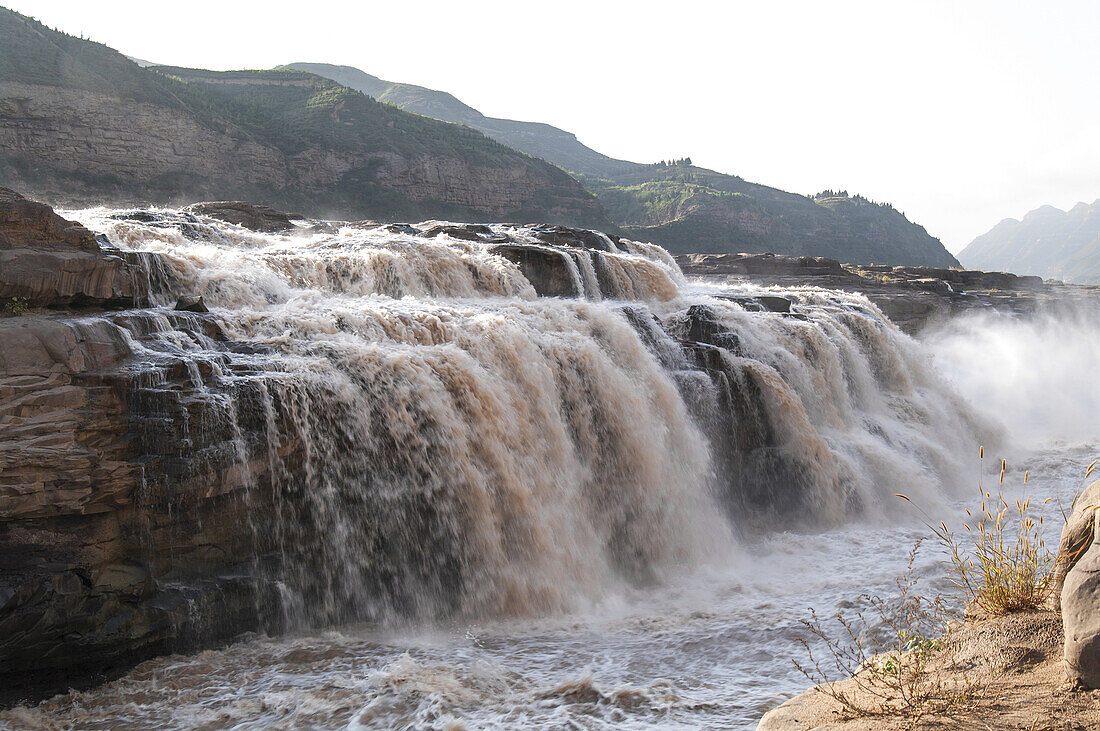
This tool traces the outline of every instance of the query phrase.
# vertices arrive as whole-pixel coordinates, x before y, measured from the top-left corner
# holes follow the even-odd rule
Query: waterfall
[[[278,584],[285,622],[300,626],[360,620],[532,614],[566,610],[622,587],[644,585],[724,555],[745,532],[795,527],[805,529],[889,514],[890,493],[905,492],[933,501],[954,485],[959,447],[976,442],[976,426],[912,342],[862,296],[811,289],[764,290],[747,284],[717,293],[690,285],[660,247],[559,227],[425,223],[417,227],[322,225],[282,234],[259,234],[183,211],[67,211],[123,251],[160,260],[153,308],[110,317],[130,337],[137,367],[152,368],[165,352],[187,359],[193,398],[204,399],[218,424],[175,423],[173,434],[185,442],[189,429],[220,429],[258,507],[252,528],[261,557],[253,569]],[[172,312],[169,307],[178,295],[201,295],[210,313]],[[159,419],[186,420],[186,408]]]

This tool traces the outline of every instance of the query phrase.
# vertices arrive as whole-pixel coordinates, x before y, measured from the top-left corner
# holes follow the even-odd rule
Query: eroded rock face
[[[6,81],[0,83],[0,146],[33,161],[44,170],[68,174],[69,179],[60,181],[63,186],[79,189],[82,176],[96,176],[101,180],[98,189],[117,181],[149,183],[170,179],[195,191],[206,191],[206,195],[234,180],[261,180],[278,189],[286,185],[289,177],[285,157],[278,151],[260,144],[231,127],[223,131],[207,128],[196,118],[156,104],[125,102],[116,96],[83,90]]]
[[[1097,521],[1100,514],[1100,480],[1088,486],[1078,498],[1074,512],[1064,529],[1059,550],[1058,585],[1065,639],[1064,655],[1067,675],[1070,681],[1091,689],[1100,688],[1100,544],[1097,540]]]
[[[569,267],[569,261],[565,253],[548,247],[510,243],[494,246],[490,251],[515,263],[540,296],[561,297],[579,297],[584,295],[579,289]]]
[[[111,418],[88,422],[89,409],[111,412],[119,405],[108,398],[93,405],[85,388],[77,383],[81,375],[113,367],[131,354],[122,332],[104,321],[66,322],[33,316],[0,320],[0,335],[5,346],[0,354],[0,421],[4,427],[0,477],[0,519],[20,519],[106,512],[129,500],[133,479],[126,467],[100,457],[110,451],[117,422]]]
[[[477,165],[473,156],[403,155],[387,150],[345,150],[314,146],[291,155],[226,122],[222,126],[205,124],[194,115],[168,105],[138,102],[87,90],[2,81],[0,85],[0,147],[36,171],[36,176],[22,177],[16,170],[8,181],[24,190],[41,192],[60,191],[70,203],[95,206],[108,191],[118,200],[167,202],[185,196],[195,199],[257,195],[270,202],[317,206],[334,197],[345,200],[344,209],[358,216],[383,216],[386,207],[376,205],[376,197],[359,194],[358,182],[366,176],[385,187],[387,194],[429,204],[440,215],[458,205],[482,219],[589,221],[590,225],[611,226],[599,202],[566,174],[548,165],[528,166],[516,158],[506,167]],[[43,188],[39,177],[50,181]]]
[[[542,224],[531,224],[523,227],[540,241],[548,245],[562,245],[580,248],[609,251],[617,251],[615,238],[604,236],[593,231],[562,226]]]
[[[0,703],[96,680],[152,655],[211,642],[259,625],[264,605],[254,573],[245,569],[261,553],[248,530],[240,530],[264,493],[249,491],[264,480],[264,465],[241,460],[237,444],[242,428],[258,432],[257,413],[241,411],[239,423],[227,424],[222,383],[213,374],[229,365],[230,344],[203,306],[185,312],[101,309],[145,304],[158,255],[103,250],[90,231],[7,189],[0,189],[0,300],[30,307],[28,314],[0,317],[0,682]],[[190,356],[157,340],[164,333],[204,344],[202,357]],[[100,314],[45,313],[37,307],[98,306]]]
[[[119,253],[103,252],[91,231],[58,215],[47,205],[28,200],[8,188],[0,188],[0,302],[13,301],[28,307],[87,306],[129,306],[138,304],[148,296],[147,280],[140,269]]]
[[[139,364],[127,338],[173,327],[201,338],[211,328],[204,315],[183,312],[170,315],[120,313],[117,318],[60,318],[30,315],[0,319],[0,518],[0,685],[0,702],[89,682],[150,656],[209,643],[259,625],[264,604],[257,595],[262,589],[247,569],[260,552],[246,526],[253,510],[263,515],[262,492],[249,490],[264,480],[263,465],[242,464],[234,440],[241,426],[228,424],[211,370],[167,352]],[[241,412],[243,427],[258,430],[254,416]]]
[[[92,252],[100,251],[93,233],[79,224],[67,220],[58,215],[48,205],[28,200],[12,189],[0,187],[0,250],[27,248],[50,251],[82,250]]]
[[[795,409],[786,415],[786,423],[778,423],[772,415],[781,412],[765,407],[769,400],[777,398],[775,381],[759,363],[744,357],[740,336],[726,327],[708,306],[692,305],[674,331],[682,344],[685,354],[695,367],[707,374],[716,388],[719,405],[713,421],[701,420],[711,444],[723,502],[734,515],[752,514],[757,525],[779,524],[781,517],[802,510],[814,510],[825,519],[834,518],[844,507],[839,503],[819,499],[822,494],[840,494],[835,466],[825,449],[811,455],[796,454],[789,447],[789,428],[807,417]],[[803,317],[791,311],[791,302],[785,298],[767,296],[755,298],[739,298],[739,303],[749,311],[778,313],[786,317]],[[823,489],[832,484],[834,489]]]

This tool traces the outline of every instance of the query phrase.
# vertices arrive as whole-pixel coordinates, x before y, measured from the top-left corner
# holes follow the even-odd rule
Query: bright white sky
[[[608,155],[642,162],[689,156],[699,165],[802,194],[835,187],[894,204],[955,252],[1005,217],[1019,217],[1044,203],[1064,208],[1100,197],[1100,3],[1095,0],[918,0],[811,2],[793,0],[621,2],[559,0],[550,3],[502,2],[236,2],[197,0],[181,3],[7,0],[4,4],[58,29],[105,43],[129,55],[161,63],[217,69],[262,68],[301,60],[351,65],[386,79],[448,91],[488,115],[549,123],[576,133],[582,142]]]

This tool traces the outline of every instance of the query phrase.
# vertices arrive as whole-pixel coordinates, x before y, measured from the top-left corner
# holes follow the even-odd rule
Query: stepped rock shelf
[[[5,703],[99,681],[153,655],[210,646],[248,630],[281,631],[288,623],[279,566],[295,565],[304,581],[321,579],[310,563],[324,509],[301,487],[314,478],[300,396],[265,346],[233,339],[223,318],[174,275],[163,254],[124,249],[8,189],[0,190],[0,548],[0,681]],[[661,322],[641,303],[676,299],[675,263],[659,248],[587,230],[545,225],[508,227],[433,222],[417,225],[357,222],[344,227],[392,231],[410,251],[437,238],[478,247],[477,267],[458,272],[478,286],[511,287],[524,296],[609,299],[686,394],[704,382],[720,404],[716,418],[704,421],[726,490],[726,509],[775,521],[813,504],[818,515],[840,514],[859,498],[839,490],[818,495],[823,477],[784,447],[785,426],[769,417],[762,394],[777,387],[743,358],[740,340],[710,307],[692,304],[672,326]],[[308,234],[336,230],[329,222],[296,222],[294,216],[237,202],[220,202],[170,214],[134,210],[120,216],[176,235],[203,228],[203,215],[259,227],[299,227]],[[423,545],[383,533],[376,537],[380,551],[423,581],[438,582],[436,596],[460,596],[467,557],[451,544]],[[1041,301],[1045,284],[1001,278],[1016,289],[972,296],[924,283],[930,277],[890,271],[903,284],[874,280],[882,301],[918,293],[956,305],[985,306],[999,295],[1030,307]],[[727,297],[741,310],[763,317],[807,318],[791,297],[763,295]],[[404,577],[383,573],[376,577],[375,591],[392,594],[392,605],[408,609],[416,598],[403,595]],[[814,260],[813,276],[854,281],[868,278],[832,262]],[[353,592],[326,606],[321,623],[346,621],[358,595]],[[401,504],[435,536],[432,509]],[[328,597],[333,587],[307,584],[300,590],[304,598]],[[401,296],[396,268],[381,285]],[[325,275],[340,275],[338,256],[324,260]],[[853,312],[861,326],[871,327],[875,313]],[[207,283],[216,294],[233,282]],[[779,495],[769,486],[777,480],[788,487]]]

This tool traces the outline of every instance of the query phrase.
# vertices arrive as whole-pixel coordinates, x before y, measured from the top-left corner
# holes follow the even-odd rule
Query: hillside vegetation
[[[1006,219],[984,234],[974,239],[958,256],[968,266],[987,269],[1002,270],[1083,284],[1100,284],[1100,198],[1090,205],[1082,202],[1065,212],[1051,206],[1044,206],[1030,212],[1022,220]]]
[[[444,92],[381,80],[354,68],[312,63],[274,69],[219,72],[163,66],[143,67],[106,46],[56,32],[24,16],[0,8],[0,183],[60,204],[117,203],[186,203],[201,199],[240,198],[316,216],[389,220],[440,218],[471,221],[550,222],[616,231],[663,245],[675,253],[770,252],[827,256],[844,262],[946,266],[958,264],[939,241],[891,207],[846,194],[806,197],[694,166],[688,159],[651,165],[616,160],[584,146],[572,134],[549,125],[491,118]]]
[[[625,235],[661,244],[675,254],[694,253],[770,252],[797,255],[824,256],[848,263],[909,264],[945,267],[959,264],[940,242],[888,204],[878,204],[857,195],[827,191],[814,197],[800,196],[687,164],[671,165],[648,165],[614,179],[578,177],[587,189],[595,193]]]

